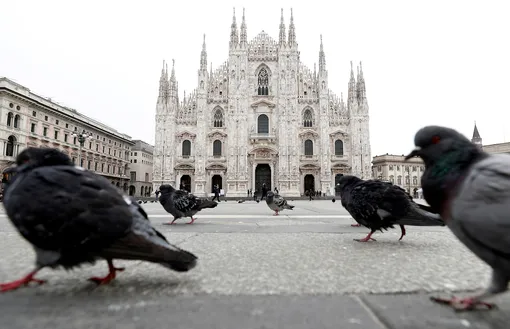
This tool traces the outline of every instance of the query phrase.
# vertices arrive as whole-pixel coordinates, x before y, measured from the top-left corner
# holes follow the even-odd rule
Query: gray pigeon
[[[369,234],[363,239],[355,239],[355,241],[366,242],[373,240],[372,236],[377,230],[381,231],[399,225],[401,232],[400,240],[406,235],[405,225],[416,226],[446,226],[437,213],[432,213],[429,207],[415,203],[412,198],[405,190],[394,184],[377,180],[363,180],[357,177],[349,175],[345,175],[340,178],[339,185],[342,206],[348,211],[355,221],[371,230]]]
[[[89,279],[98,284],[106,284],[116,278],[116,272],[124,270],[113,266],[113,259],[142,260],[155,263],[180,272],[187,271],[195,267],[197,260],[195,255],[170,244],[164,236],[152,227],[144,210],[131,198],[126,196],[105,178],[83,168],[74,166],[69,157],[57,149],[28,147],[17,156],[16,174],[11,180],[4,199],[4,207],[12,223],[26,240],[31,243],[36,254],[36,265],[33,271],[21,279],[8,283],[0,284],[0,292],[10,291],[34,282],[41,284],[45,282],[34,277],[44,267],[72,269],[86,263],[94,263],[101,258],[108,262],[109,273],[104,277],[94,277]]]
[[[276,216],[279,215],[279,212],[285,209],[293,210],[294,206],[287,203],[287,201],[282,197],[281,196],[270,191],[268,191],[266,197],[266,202],[268,206],[271,210],[275,211],[274,215]]]
[[[414,141],[416,148],[405,159],[417,156],[422,158],[426,168],[422,178],[423,198],[439,213],[455,236],[475,254],[492,268],[492,278],[489,287],[482,293],[473,297],[448,299],[432,297],[433,301],[449,305],[457,310],[469,310],[481,305],[492,309],[496,304],[485,303],[483,299],[506,291],[510,277],[510,156],[505,154],[490,155],[480,149],[465,137],[453,129],[437,126],[427,126],[417,132]]]
[[[160,186],[160,192],[159,201],[165,210],[174,217],[173,221],[169,223],[164,223],[167,225],[172,225],[178,219],[182,217],[191,217],[191,221],[186,224],[192,224],[195,220],[194,215],[203,209],[208,208],[215,208],[218,204],[217,202],[206,199],[199,198],[184,190],[177,190],[170,185],[166,184]]]

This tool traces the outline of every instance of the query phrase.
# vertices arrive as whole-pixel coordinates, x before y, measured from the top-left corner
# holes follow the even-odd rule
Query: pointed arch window
[[[182,143],[182,156],[188,158],[186,157],[190,157],[191,153],[191,142],[188,140],[184,140]]]
[[[306,127],[312,127],[313,125],[313,115],[311,110],[310,109],[306,109],[304,112],[303,117],[303,126]]]
[[[262,134],[269,134],[269,119],[267,115],[263,114],[260,114],[257,120],[257,133]]]
[[[7,126],[12,126],[14,119],[14,114],[11,112],[9,112],[7,118]]]
[[[222,153],[222,142],[219,140],[215,140],[213,143],[213,156],[216,157],[221,157]]]
[[[304,150],[305,156],[309,157],[313,156],[313,141],[309,139],[304,141]]]
[[[218,128],[219,128],[223,127],[224,119],[222,110],[218,108],[218,109],[215,110],[213,120],[213,127]]]
[[[259,71],[258,76],[258,95],[268,95],[268,91],[269,77],[268,73],[266,69],[267,68],[263,68]]]
[[[14,153],[16,141],[17,141],[15,136],[12,135],[8,137],[8,139],[6,147],[6,156],[14,156]]]
[[[344,154],[344,145],[342,140],[336,140],[334,145],[335,149],[335,156],[343,156]]]

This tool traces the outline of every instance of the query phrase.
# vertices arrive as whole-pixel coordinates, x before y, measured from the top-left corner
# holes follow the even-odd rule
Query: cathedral
[[[282,10],[278,41],[263,31],[252,39],[248,39],[244,8],[240,28],[237,24],[235,10],[231,26],[228,60],[218,67],[208,69],[206,41],[204,36],[197,79],[197,88],[180,99],[174,59],[169,73],[167,64],[163,63],[156,109],[153,185],[155,190],[162,184],[180,185],[198,196],[208,196],[216,184],[227,197],[247,196],[247,190],[259,191],[264,183],[271,191],[276,187],[282,196],[293,197],[303,195],[307,190],[321,191],[329,195],[333,194],[336,181],[345,173],[368,179],[371,175],[371,156],[369,134],[369,112],[361,62],[355,75],[352,64],[346,101],[329,89],[326,59],[321,35],[318,63],[312,70],[301,62],[292,9],[287,33]]]

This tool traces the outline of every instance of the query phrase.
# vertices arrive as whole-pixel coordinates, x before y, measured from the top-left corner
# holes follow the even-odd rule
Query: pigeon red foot
[[[365,238],[361,239],[354,239],[354,241],[363,242],[367,242],[371,240],[374,241],[378,241],[370,236],[372,236],[374,232],[370,232]]]
[[[399,224],[401,231],[401,235],[399,239],[400,242],[402,239],[406,234],[406,230],[404,226],[405,225],[401,225]]]
[[[456,311],[464,311],[473,310],[477,308],[478,306],[482,306],[489,310],[491,309],[498,308],[496,304],[484,302],[479,300],[478,296],[474,297],[468,297],[462,298],[456,297],[446,298],[434,297],[430,297],[431,300],[437,303],[447,305],[451,307]]]
[[[29,283],[34,282],[39,284],[40,285],[46,283],[46,281],[45,280],[41,280],[34,278],[35,274],[40,271],[40,269],[36,269],[24,277],[15,281],[14,281],[7,283],[0,284],[0,292],[3,292],[15,290],[23,286],[27,286]]]
[[[112,260],[107,260],[108,264],[109,272],[105,277],[93,277],[89,278],[89,281],[93,281],[94,282],[98,285],[104,285],[109,283],[116,278],[116,271],[120,271],[118,272],[126,270],[123,268],[118,268],[114,267]]]
[[[163,223],[163,225],[173,225],[174,223],[177,219],[175,219],[172,221],[167,223]]]
[[[185,224],[193,224],[196,219],[196,218],[191,217],[191,221]]]
[[[359,227],[362,225],[360,224],[351,224],[352,227]]]
[[[273,215],[274,216],[278,216],[279,215],[279,211],[278,213],[277,209]]]

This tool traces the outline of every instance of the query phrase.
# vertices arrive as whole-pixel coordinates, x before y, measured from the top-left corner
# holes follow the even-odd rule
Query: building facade
[[[152,194],[153,157],[153,146],[140,140],[133,140],[134,144],[131,149],[129,164],[129,170],[130,180],[129,185],[129,195],[136,196],[147,197]]]
[[[287,34],[282,11],[278,42],[263,31],[249,41],[247,33],[244,9],[239,30],[237,26],[235,12],[231,26],[228,60],[214,70],[208,70],[205,34],[197,77],[197,88],[179,100],[178,84],[173,61],[170,75],[165,64],[162,70],[156,110],[156,130],[154,154],[154,189],[163,183],[189,185],[195,195],[207,195],[216,184],[229,196],[246,196],[248,188],[256,192],[264,184],[271,189],[277,187],[283,196],[298,196],[310,189],[331,193],[337,179],[343,174],[352,174],[362,177],[370,177],[369,111],[361,62],[355,79],[352,63],[346,103],[330,90],[324,49],[321,35],[318,56],[318,66],[311,70],[301,62],[292,10]]]
[[[414,157],[405,162],[405,155],[396,155],[384,154],[386,155],[374,156],[372,163],[372,178],[390,182],[403,188],[414,196],[414,192],[421,187],[421,178],[425,169],[424,162],[420,159],[422,158]]]
[[[113,184],[127,191],[129,179],[128,173],[129,154],[132,143],[130,136],[121,133],[72,109],[60,105],[47,98],[35,94],[25,87],[5,77],[0,79],[0,113],[1,117],[0,136],[2,152],[0,158],[0,169],[3,170],[14,163],[17,155],[26,147],[50,147],[59,149],[71,157],[73,162],[104,176],[110,180]],[[82,146],[79,141],[79,136],[72,136],[80,133],[88,136]]]

